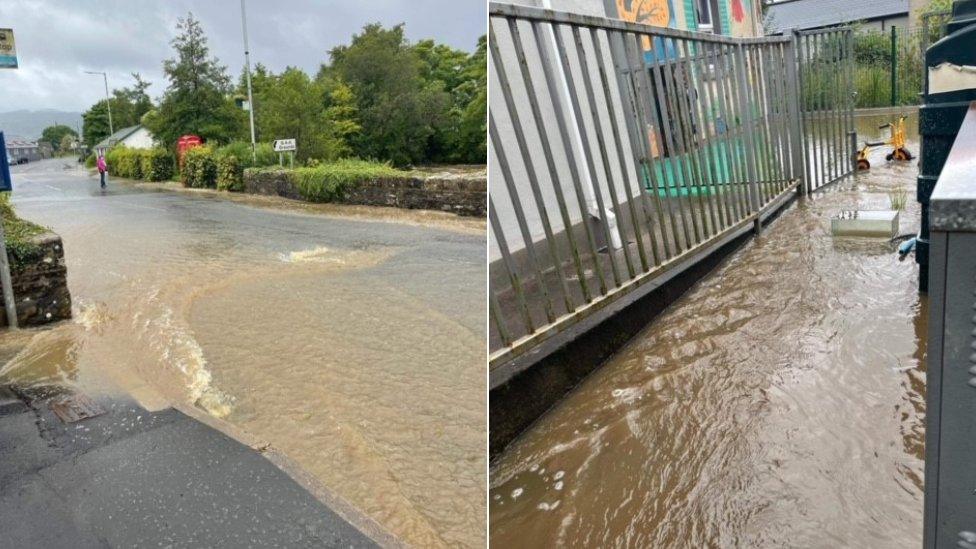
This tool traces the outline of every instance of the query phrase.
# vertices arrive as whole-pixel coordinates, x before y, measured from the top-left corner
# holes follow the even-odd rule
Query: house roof
[[[109,148],[122,141],[134,133],[143,126],[140,125],[136,125],[124,128],[117,131],[113,134],[104,139],[95,145],[95,149]]]
[[[909,0],[858,0],[853,2],[849,0],[786,0],[768,5],[766,18],[771,32],[780,32],[793,28],[804,30],[907,14],[909,10]]]
[[[5,142],[6,148],[26,148],[37,147],[38,145],[37,141],[15,136],[10,136],[12,137],[5,138]]]

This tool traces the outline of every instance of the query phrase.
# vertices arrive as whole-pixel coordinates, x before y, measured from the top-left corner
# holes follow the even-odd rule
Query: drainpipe
[[[578,129],[580,127],[574,111],[570,107],[566,109],[572,128],[577,129],[573,132],[573,141],[579,161],[583,164],[579,173],[582,180],[582,189],[587,205],[588,213],[593,219],[583,219],[583,223],[592,222],[604,218],[606,219],[610,230],[611,242],[607,244],[616,250],[624,247],[619,235],[616,217],[609,208],[604,208],[602,215],[598,205],[593,190],[593,182],[589,179],[590,165]],[[571,105],[571,101],[567,77],[561,63],[554,63],[558,80],[560,81],[563,98],[563,105]],[[551,50],[557,53],[557,48],[553,26],[547,26],[547,34]],[[542,8],[553,10],[552,0],[541,0]],[[597,229],[594,234],[599,235],[603,233]],[[558,55],[552,58],[557,59]]]

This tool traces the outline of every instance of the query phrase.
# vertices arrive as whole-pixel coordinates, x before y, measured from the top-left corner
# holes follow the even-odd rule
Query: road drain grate
[[[55,399],[49,403],[49,408],[53,411],[55,415],[65,423],[72,423],[104,414],[105,410],[85,395],[76,393]]]

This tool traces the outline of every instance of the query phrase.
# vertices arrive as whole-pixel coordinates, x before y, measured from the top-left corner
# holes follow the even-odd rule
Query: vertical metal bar
[[[627,79],[629,84],[626,88],[633,107],[636,120],[634,135],[631,137],[635,166],[637,173],[641,205],[648,228],[655,265],[659,265],[665,258],[670,258],[663,213],[657,191],[657,177],[654,172],[653,159],[653,152],[648,141],[648,130],[655,131],[648,120],[645,109],[645,101],[649,99],[649,92],[640,85],[646,70],[643,60],[638,57],[636,66],[632,52],[633,44],[640,41],[633,33],[614,33],[619,37],[620,49],[627,63]],[[648,203],[651,199],[656,210],[656,223],[649,213]],[[653,190],[653,196],[650,200],[646,188],[642,183],[644,176]],[[656,230],[660,231],[662,243],[658,241]]]
[[[497,298],[493,292],[489,291],[489,309],[490,317],[502,342],[502,346],[509,347],[512,343],[512,338],[502,318],[499,306],[497,302]]]
[[[793,61],[791,65],[795,75],[796,89],[796,108],[799,120],[797,145],[802,156],[802,168],[803,181],[799,187],[801,195],[809,193],[812,189],[811,162],[808,154],[809,142],[806,105],[805,68],[805,56],[802,37],[795,28],[792,33],[793,39]]]
[[[825,135],[824,114],[823,79],[824,71],[822,58],[823,52],[818,35],[815,34],[810,37],[813,43],[811,50],[813,56],[813,65],[816,76],[816,97],[815,95],[817,120],[815,127],[817,134],[818,182],[818,188],[826,184],[829,180],[826,173],[825,152]]]
[[[586,59],[586,53],[578,27],[572,27],[577,48],[588,106],[591,113],[597,140],[598,149],[604,169],[604,173],[609,190],[610,199],[616,219],[617,230],[622,246],[622,253],[630,279],[634,278],[635,272],[628,251],[628,242],[622,226],[623,218],[618,212],[617,199],[613,184],[614,177],[610,163],[598,106],[590,75],[589,65]],[[602,190],[594,189],[600,202],[600,209],[602,213],[607,211],[603,205]],[[615,262],[612,240],[608,240],[608,248],[611,261]],[[593,32],[591,28],[585,28],[593,43]],[[601,70],[601,78],[605,77]],[[597,64],[601,61],[596,58]]]
[[[566,118],[565,107],[562,103],[560,90],[556,89],[556,80],[553,69],[553,62],[550,58],[546,46],[541,38],[540,23],[534,21],[532,26],[535,40],[539,52],[548,94],[552,101],[558,128],[569,168],[574,191],[579,209],[586,242],[594,267],[594,271],[598,277],[601,294],[607,294],[606,286],[595,240],[588,218],[589,214],[575,153],[571,141],[569,128]],[[591,301],[589,287],[576,245],[571,234],[570,242],[574,250],[574,259],[577,263],[584,298],[587,302]],[[572,226],[567,213],[563,212],[564,222],[568,228]],[[550,24],[548,29],[554,34],[559,34],[559,28]],[[565,209],[565,202],[560,198],[561,211]],[[553,45],[558,49],[561,42],[554,40]],[[557,57],[561,54],[556,52]]]
[[[796,191],[801,195],[806,194],[807,176],[805,171],[806,159],[803,135],[802,102],[800,95],[802,88],[802,82],[799,77],[797,64],[798,58],[796,35],[793,31],[791,41],[785,45],[786,83],[787,87],[786,91],[791,121],[790,132],[792,171],[793,178],[800,180]]]
[[[664,167],[665,150],[664,129],[656,107],[660,100],[654,93],[650,70],[646,58],[641,52],[641,45],[644,35],[632,34],[633,40],[627,40],[627,51],[632,52],[639,61],[639,69],[637,73],[639,104],[644,110],[644,122],[650,126],[659,149],[659,156],[662,169],[660,183],[656,175],[654,155],[648,142],[646,152],[648,174],[653,186],[653,199],[659,218],[659,224],[666,254],[669,259],[681,252],[681,247],[678,227],[669,196],[667,171]],[[670,240],[665,229],[669,224],[672,231]],[[664,193],[664,201],[660,198],[659,182]]]
[[[8,329],[15,330],[18,328],[18,321],[15,298],[13,290],[9,261],[7,251],[5,233],[2,222],[3,222],[2,215],[0,215],[0,288],[2,288],[2,292],[7,320]]]
[[[732,156],[735,173],[735,191],[737,198],[740,220],[748,216],[751,210],[748,189],[748,176],[747,159],[745,149],[745,127],[740,109],[738,87],[739,79],[734,77],[739,69],[736,54],[736,46],[723,44],[719,46],[723,53],[724,61],[722,65],[722,81],[727,93],[726,102],[730,125],[730,139],[732,147]]]
[[[699,97],[698,89],[694,82],[692,68],[694,55],[685,40],[675,40],[676,51],[680,52],[682,61],[678,64],[675,73],[675,78],[683,92],[679,97],[679,111],[685,123],[684,128],[685,141],[688,147],[688,161],[693,175],[692,185],[689,189],[689,197],[697,197],[698,208],[701,224],[701,236],[702,240],[709,238],[712,233],[709,229],[709,219],[713,214],[710,202],[704,195],[707,189],[703,164],[701,156],[701,144],[698,136],[701,130],[698,120],[696,103]]]
[[[846,162],[844,152],[846,148],[846,140],[844,135],[843,102],[842,94],[844,87],[844,77],[842,61],[843,43],[844,38],[843,31],[834,31],[832,45],[833,53],[832,57],[833,63],[833,78],[834,82],[833,91],[833,115],[835,130],[835,165],[836,179],[840,179],[846,175]]]
[[[573,232],[573,228],[563,194],[563,190],[553,156],[551,146],[541,112],[532,78],[525,55],[524,47],[516,19],[508,19],[509,28],[524,87],[537,131],[539,136],[552,188],[562,220],[584,301],[588,303],[591,301],[584,271],[579,252]],[[562,286],[566,294],[565,301],[568,313],[574,311],[576,306],[571,296],[562,268],[562,260],[557,254],[558,245],[554,237],[546,237],[554,239],[550,244]],[[559,95],[550,91],[549,96],[556,110],[556,117],[562,122],[561,113],[556,106]],[[536,39],[536,45],[541,57],[543,45]],[[567,135],[560,124],[560,132],[564,142]],[[538,37],[534,30],[536,25],[532,23],[533,37]],[[536,198],[537,202],[542,200],[541,191]]]
[[[668,90],[667,98],[672,106],[670,107],[673,124],[675,130],[674,140],[678,147],[677,153],[680,159],[677,164],[681,169],[681,176],[677,180],[684,189],[685,193],[683,197],[688,209],[690,221],[694,236],[694,245],[700,243],[703,237],[698,218],[695,214],[695,210],[691,196],[691,187],[693,179],[689,147],[686,141],[683,123],[682,106],[685,90],[680,89],[676,79],[675,73],[681,60],[679,52],[674,40],[666,37],[660,37],[665,44],[665,51],[669,50],[667,45],[670,41],[671,49],[675,54],[675,58],[670,67],[664,66],[664,80]],[[676,187],[678,194],[678,203],[682,202],[682,194],[680,189]]]
[[[847,49],[845,69],[848,79],[848,88],[845,94],[847,109],[847,125],[848,131],[852,136],[850,149],[848,153],[851,174],[856,173],[856,167],[857,139],[854,115],[856,106],[855,89],[855,72],[854,33],[853,29],[848,28],[846,32],[846,39],[845,41]]]
[[[705,151],[710,173],[714,199],[719,215],[720,229],[723,231],[733,223],[727,183],[727,176],[723,161],[724,155],[723,137],[718,132],[719,128],[718,121],[722,117],[716,94],[717,76],[717,68],[714,56],[713,43],[709,41],[703,41],[698,44],[701,49],[700,63],[701,67],[700,72],[701,87],[703,88],[704,110],[707,114],[704,126],[705,130],[704,134],[707,138]]]
[[[525,139],[523,127],[512,93],[512,87],[501,59],[494,27],[492,25],[489,29],[489,41],[495,73],[499,81],[509,117],[515,130],[515,135],[521,157],[526,170],[528,182],[538,211],[551,261],[556,272],[556,276],[562,290],[567,314],[576,309],[565,279],[562,260],[558,251],[546,205],[542,195],[538,175]],[[521,44],[512,37],[520,66],[524,61],[524,54],[521,50]],[[545,128],[539,127],[537,132],[544,141],[544,155],[551,152],[544,137]],[[530,103],[534,103],[534,90],[525,87]],[[509,192],[517,192],[517,188],[513,185]],[[540,284],[547,284],[546,279],[540,278]],[[557,174],[550,173],[549,178],[556,178]],[[526,243],[530,247],[532,243],[531,237]]]
[[[725,194],[727,198],[731,225],[743,217],[740,200],[738,165],[732,148],[735,144],[733,139],[734,125],[733,115],[727,105],[727,74],[725,68],[727,64],[727,56],[724,44],[709,44],[713,56],[715,72],[715,94],[720,114],[725,126],[725,131],[721,138],[721,144],[724,155],[726,169]]]
[[[765,120],[763,70],[759,57],[759,50],[762,45],[752,45],[745,48],[751,85],[747,88],[750,93],[750,113],[753,117],[754,123],[755,154],[758,179],[759,199],[759,206],[765,204],[768,199],[768,181],[769,177],[768,154],[767,146],[769,141],[767,135],[768,125]]]
[[[667,62],[668,49],[662,38],[658,37],[661,45],[660,52],[655,48],[656,57],[652,67],[657,103],[659,110],[661,125],[661,132],[667,146],[668,154],[665,158],[671,171],[662,166],[668,184],[665,188],[665,199],[672,213],[676,236],[678,233],[677,228],[679,219],[675,219],[675,203],[677,207],[677,211],[681,223],[683,240],[676,238],[676,245],[679,253],[694,245],[691,241],[692,232],[680,198],[679,178],[681,177],[678,167],[681,163],[675,162],[675,156],[680,154],[675,144],[675,136],[673,136],[668,95],[664,90],[664,77],[663,73],[669,71],[666,67],[662,69],[662,64]],[[675,195],[673,201],[671,196],[672,188]],[[673,88],[668,88],[669,93]]]
[[[773,131],[775,135],[774,146],[774,176],[776,180],[774,184],[774,196],[779,194],[783,188],[784,182],[788,179],[789,175],[784,153],[786,148],[784,143],[785,123],[785,112],[782,88],[785,78],[782,61],[783,57],[781,44],[772,43],[767,50],[767,55],[769,62],[770,75],[768,80],[771,84],[774,119]]]
[[[748,101],[744,94],[740,94],[739,101],[745,127],[745,134],[747,167],[751,204],[751,213],[759,214],[760,209],[760,198],[758,182],[755,137],[755,125]],[[739,89],[748,91],[748,84],[746,72],[746,54],[741,43],[736,45],[736,52],[738,59],[737,66],[741,69],[736,71],[739,82]],[[754,229],[757,235],[761,232],[761,222],[757,214],[754,224]]]
[[[599,74],[610,125],[611,137],[613,141],[622,180],[621,184],[622,188],[627,190],[627,200],[631,208],[631,223],[643,272],[647,272],[648,266],[642,238],[639,231],[639,224],[633,207],[632,198],[627,181],[628,171],[622,145],[622,139],[614,106],[615,101],[612,95],[606,69],[599,31],[591,29],[589,35],[595,51],[595,63]],[[618,221],[617,226],[623,245],[623,252],[631,278],[635,277],[635,270],[630,258],[628,238],[624,230],[624,218],[620,203],[620,198],[612,178],[608,172],[608,184],[612,206]],[[609,45],[609,31],[604,30],[604,34],[607,38]]]
[[[786,61],[787,51],[787,43],[776,43],[772,50],[775,71],[773,80],[776,85],[778,120],[777,130],[779,135],[778,140],[778,170],[780,182],[776,190],[781,193],[794,177],[789,141],[790,137],[790,118]]]
[[[527,334],[532,334],[535,330],[534,323],[529,310],[521,280],[518,274],[518,270],[512,257],[503,231],[497,216],[497,210],[489,194],[489,217],[495,241],[498,246],[509,281],[515,295],[517,306],[522,318]],[[535,269],[537,276],[541,276],[541,272],[538,268],[534,253],[531,249],[531,244],[527,244],[527,253],[530,262]],[[521,206],[514,196],[512,200],[519,221],[523,223],[524,219],[521,215]],[[547,303],[549,302],[548,292],[544,283],[540,283],[543,295]],[[504,152],[496,148],[496,155],[504,155]],[[508,169],[507,159],[504,163],[503,173]]]
[[[575,120],[577,121],[579,133],[588,170],[588,175],[597,205],[600,210],[599,218],[608,248],[608,258],[614,283],[618,287],[622,284],[618,266],[612,254],[612,235],[605,215],[602,194],[598,186],[598,179],[592,156],[591,147],[586,128],[575,82],[564,43],[560,32],[555,32],[554,36],[558,53],[560,58],[564,73]],[[588,79],[585,62],[585,53],[581,49],[577,49],[578,60],[582,68],[581,73],[584,80]],[[574,25],[571,29],[574,39],[574,45],[579,43],[578,30]],[[599,257],[594,255],[594,261],[599,263]],[[601,286],[601,292],[606,295],[606,289]],[[604,281],[601,274],[601,285]]]
[[[772,199],[775,195],[777,163],[776,156],[776,127],[777,123],[775,106],[774,75],[771,62],[769,45],[761,44],[754,49],[758,61],[756,67],[761,85],[757,86],[757,93],[760,97],[760,115],[764,121],[761,125],[764,137],[764,148],[766,177],[765,188],[765,203]]]
[[[897,105],[897,26],[891,26],[891,46],[890,50],[891,68],[891,106],[893,107]]]
[[[726,225],[719,194],[718,180],[713,155],[715,147],[713,131],[715,114],[710,101],[710,91],[709,69],[706,58],[706,41],[687,41],[687,47],[693,48],[694,54],[691,58],[691,65],[690,75],[696,91],[695,97],[697,101],[694,111],[699,122],[698,126],[700,135],[698,148],[699,160],[702,165],[703,188],[707,192],[706,197],[711,212],[710,217],[712,224],[712,234],[718,234]]]

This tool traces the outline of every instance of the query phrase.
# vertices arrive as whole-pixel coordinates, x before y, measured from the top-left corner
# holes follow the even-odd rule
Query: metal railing
[[[853,32],[852,27],[835,27],[811,31],[801,31],[794,33],[794,43],[797,51],[800,100],[807,153],[805,179],[808,189],[814,190],[851,175],[856,169],[855,155],[857,148],[856,137],[853,132],[855,100],[853,71],[854,67]]]
[[[849,123],[850,98],[835,90],[811,103],[811,110],[801,115],[796,37],[735,38],[660,28],[615,20],[491,2],[489,30],[491,104],[489,122],[492,182],[490,194],[491,256],[489,301],[492,369],[610,305],[635,288],[661,279],[669,270],[749,227],[760,230],[760,217],[786,202],[802,185],[807,164],[829,158],[811,179],[811,190],[850,173]],[[838,70],[849,65],[849,40],[844,48],[809,60]],[[832,132],[806,143],[813,132],[828,129]],[[831,78],[832,85],[843,86],[841,77]]]

